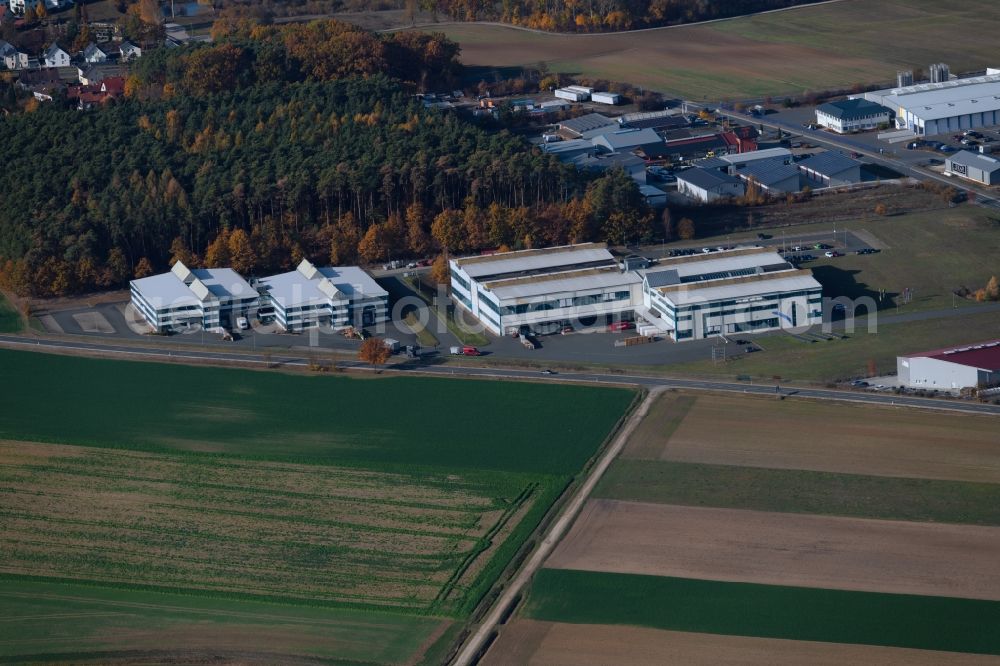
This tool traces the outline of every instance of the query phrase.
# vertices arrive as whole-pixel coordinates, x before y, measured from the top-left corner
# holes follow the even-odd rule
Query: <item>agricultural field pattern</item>
[[[633,399],[633,391],[550,385],[527,385],[424,379],[355,379],[81,359],[0,351],[0,381],[20,387],[0,416],[0,611],[10,632],[0,635],[0,659],[203,659],[221,652],[236,660],[330,659],[384,663],[440,661],[464,622],[576,474],[580,472]],[[508,424],[504,434],[472,435],[471,424],[437,408],[438,400],[471,401],[482,416],[520,399],[524,421]],[[576,427],[541,426],[551,400],[587,408]],[[192,402],[191,386],[212,386],[198,405]],[[389,423],[377,411],[390,404],[398,417]],[[113,415],[104,403],[107,395],[120,395]]]

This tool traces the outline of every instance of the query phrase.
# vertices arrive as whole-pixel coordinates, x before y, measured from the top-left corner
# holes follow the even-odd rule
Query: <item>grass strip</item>
[[[14,333],[22,330],[22,319],[17,311],[1,293],[0,296],[0,333]]]
[[[420,345],[426,347],[437,347],[439,344],[439,340],[421,323],[413,312],[409,312],[404,319],[406,324],[415,334]]]
[[[847,591],[569,570],[541,569],[536,576],[524,612],[534,619],[569,623],[634,625],[670,630],[785,639],[865,644],[1000,655],[1000,602],[969,599]]]
[[[1000,525],[1000,484],[835,473],[664,461],[618,459],[595,488],[594,497],[656,503],[868,518],[980,525]]]

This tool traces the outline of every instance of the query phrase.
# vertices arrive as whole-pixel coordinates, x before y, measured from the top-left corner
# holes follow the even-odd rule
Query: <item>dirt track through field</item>
[[[1000,437],[994,420],[960,415],[892,411],[864,406],[827,404],[805,401],[786,401],[724,396],[699,396],[689,408],[683,420],[663,442],[659,459],[674,461],[905,477],[1000,483]]]
[[[529,665],[564,666],[605,666],[609,664],[629,664],[633,666],[672,664],[703,666],[762,664],[778,666],[841,666],[845,664],[878,664],[886,666],[938,666],[944,663],[956,666],[984,666],[997,663],[997,658],[991,656],[899,648],[680,632],[614,625],[580,625],[517,619],[502,629],[500,636],[482,662],[483,666]]]
[[[549,567],[878,592],[1000,600],[1000,528],[874,520],[597,500],[590,500],[569,535],[546,562]]]

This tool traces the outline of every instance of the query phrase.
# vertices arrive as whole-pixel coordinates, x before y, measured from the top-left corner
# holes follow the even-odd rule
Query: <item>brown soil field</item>
[[[423,481],[404,475],[311,465],[182,456],[36,443],[0,442],[0,533],[5,534],[1,572],[230,592],[423,608],[429,606],[459,566],[476,551],[478,540],[497,529],[506,536],[531,505],[531,500],[508,516],[485,492],[459,478]],[[470,570],[477,573],[493,548],[474,556]]]
[[[715,580],[878,592],[1000,600],[1000,528],[861,519],[637,503],[608,500],[590,500],[568,536],[546,563],[550,567]]]
[[[861,405],[831,404],[810,401],[715,395],[697,397],[670,436],[661,438],[662,446],[658,455],[651,455],[652,443],[643,444],[644,457],[675,461],[889,476],[981,482],[1000,482],[1000,439],[995,418],[922,412],[918,410],[899,411]]]
[[[635,34],[580,35],[539,34],[495,25],[443,25],[439,30],[461,44],[461,59],[464,65],[490,68],[529,65],[545,62],[551,70],[631,83],[696,99],[704,96],[751,97],[782,91],[796,92],[831,84],[848,86],[857,81],[868,81],[875,72],[886,72],[885,65],[845,52],[833,53],[798,44],[764,42],[717,30],[709,26],[692,26],[681,29],[653,30]],[[821,72],[806,64],[822,61]]]
[[[757,664],[780,666],[841,666],[845,664],[879,664],[885,666],[938,666],[945,663],[956,666],[984,666],[997,664],[997,658],[992,656],[899,648],[680,632],[614,625],[585,625],[545,622],[518,618],[502,628],[499,637],[481,663],[485,666],[541,665],[552,666],[602,666],[620,664],[659,666],[663,664],[683,664],[687,666],[708,666]]]

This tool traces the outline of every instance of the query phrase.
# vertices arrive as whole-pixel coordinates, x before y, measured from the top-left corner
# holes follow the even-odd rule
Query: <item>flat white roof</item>
[[[173,306],[179,306],[187,304],[194,305],[200,304],[201,300],[193,293],[189,287],[172,273],[168,272],[134,280],[131,283],[147,302],[156,305],[169,304]]]
[[[743,153],[722,155],[715,158],[733,165],[743,164],[760,160],[790,158],[792,154],[790,150],[780,147],[771,148]]]
[[[484,285],[487,290],[494,294],[499,301],[506,302],[571,292],[580,292],[602,290],[611,287],[624,287],[642,283],[641,277],[633,272],[623,272],[616,268],[585,269],[563,273],[534,276],[491,282]]]
[[[586,243],[542,249],[526,250],[483,256],[473,256],[451,260],[468,275],[473,278],[484,276],[498,276],[529,271],[541,271],[547,268],[557,268],[606,261],[614,264],[614,259],[604,243]]]
[[[821,288],[821,284],[810,275],[795,274],[782,277],[783,273],[771,273],[769,278],[721,285],[716,282],[689,283],[680,289],[661,294],[665,298],[676,305],[684,305],[734,299],[781,292],[808,290]]]
[[[133,280],[132,284],[147,301],[174,305],[203,303],[202,299],[195,290],[199,281],[211,296],[218,300],[240,299],[253,298],[257,296],[256,290],[234,270],[227,268],[212,268],[208,269],[193,269],[187,274],[192,278],[196,278],[198,282],[191,280],[187,284],[173,271],[144,278]]]
[[[904,109],[915,116],[924,120],[932,120],[973,113],[1000,110],[1000,74],[953,80],[939,83],[926,83],[865,93],[864,98],[875,101],[895,110]]]
[[[734,250],[715,252],[703,255],[705,259],[698,261],[689,260],[699,255],[693,255],[686,257],[669,258],[661,260],[656,268],[649,269],[645,272],[649,273],[664,270],[676,270],[680,277],[738,270],[749,268],[787,263],[778,252],[761,248],[760,251]]]
[[[387,292],[383,289],[361,268],[353,266],[317,268],[317,275],[312,279],[307,278],[301,271],[297,270],[268,277],[260,280],[261,285],[266,287],[271,299],[286,308],[332,301],[330,297],[320,289],[321,276],[329,279],[341,294],[350,300],[387,296]]]

